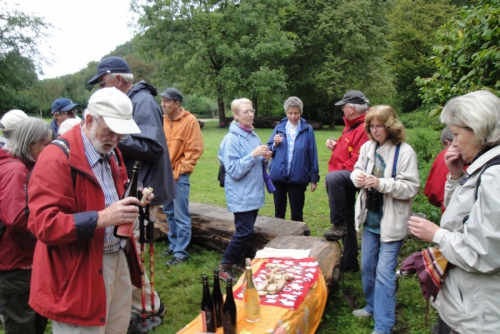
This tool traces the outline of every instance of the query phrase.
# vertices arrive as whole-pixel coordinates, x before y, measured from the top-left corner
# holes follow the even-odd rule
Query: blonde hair
[[[234,116],[235,115],[239,115],[239,108],[241,104],[249,104],[253,107],[252,101],[246,98],[239,98],[241,99],[236,99],[232,101],[231,106],[231,110]]]
[[[376,119],[383,124],[388,135],[387,139],[391,141],[395,146],[406,140],[406,134],[404,126],[397,116],[394,110],[391,106],[387,105],[378,105],[371,108],[366,115],[365,120],[365,131],[371,140],[375,140],[370,131],[370,123],[372,119]]]

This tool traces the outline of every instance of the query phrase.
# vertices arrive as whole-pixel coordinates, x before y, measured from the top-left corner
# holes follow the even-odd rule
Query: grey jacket
[[[378,191],[383,194],[383,215],[380,228],[381,233],[380,238],[384,242],[398,241],[404,239],[407,233],[407,220],[411,216],[412,208],[412,199],[418,192],[420,184],[416,155],[411,146],[406,143],[401,143],[396,172],[396,177],[392,179],[392,174],[396,148],[389,140],[376,151],[384,161],[386,165],[384,173],[384,177],[379,179]],[[350,177],[356,187],[360,187],[356,180],[356,176],[363,172],[370,174],[373,169],[376,145],[376,141],[370,140],[361,147],[358,160]],[[356,228],[359,232],[359,227],[366,221],[367,210],[365,205],[366,201],[366,190],[362,188],[357,199],[355,212],[356,224]]]
[[[462,334],[469,333],[479,334],[484,333],[500,333],[500,165],[492,166],[484,171],[481,177],[477,200],[475,200],[475,190],[479,173],[487,161],[500,154],[500,146],[496,146],[477,158],[466,171],[466,175],[470,175],[469,179],[448,180],[445,187],[445,200],[446,210],[441,219],[440,228],[434,235],[433,241],[437,243],[441,251],[448,261],[458,267],[450,270],[438,295],[434,304],[443,320],[455,330]],[[468,220],[464,224],[463,219],[469,214]]]
[[[176,197],[176,192],[167,144],[163,128],[163,114],[160,107],[154,98],[157,94],[156,88],[144,81],[138,81],[127,93],[133,104],[133,118],[141,130],[141,134],[133,134],[128,140],[121,142],[118,146],[122,153],[129,177],[131,176],[133,164],[137,160],[141,162],[141,167],[139,175],[139,181],[143,183],[144,187],[153,187],[154,191],[155,197],[151,204],[156,205],[168,203]]]

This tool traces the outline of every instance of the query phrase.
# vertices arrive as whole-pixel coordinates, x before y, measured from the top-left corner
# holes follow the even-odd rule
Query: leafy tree
[[[48,60],[42,56],[39,50],[41,44],[46,38],[50,37],[49,30],[52,26],[42,18],[34,15],[30,15],[18,10],[15,6],[9,5],[6,1],[0,0],[0,108],[4,110],[15,108],[19,108],[18,101],[16,94],[19,90],[29,86],[37,79],[36,71],[41,72],[41,64],[44,62],[48,63]]]
[[[388,38],[392,47],[388,57],[396,77],[395,84],[398,102],[404,112],[412,111],[420,107],[419,88],[414,80],[418,76],[427,77],[432,75],[435,69],[429,58],[436,40],[435,34],[438,28],[458,12],[455,6],[451,5],[449,0],[397,0],[393,11],[388,15],[393,27]]]
[[[433,48],[433,61],[436,67],[436,71],[432,77],[426,78],[417,78],[417,83],[421,87],[420,96],[425,103],[433,108],[431,114],[439,113],[443,104],[453,97],[481,89],[488,89],[500,96],[500,24],[499,20],[500,14],[500,0],[482,0],[469,8],[465,7],[461,9],[459,17],[450,21],[441,27],[437,34],[438,42]]]
[[[290,15],[287,30],[295,33],[299,38],[296,44],[296,51],[286,62],[285,66],[289,81],[288,85],[291,95],[296,95],[302,98],[310,117],[322,119],[325,114],[329,119],[329,125],[333,129],[335,120],[335,110],[334,102],[340,100],[346,91],[354,89],[362,90],[370,100],[387,101],[391,99],[394,91],[390,69],[384,58],[389,49],[385,36],[389,31],[389,24],[386,16],[392,5],[392,1],[374,0],[294,0],[296,10]]]
[[[197,89],[203,93],[217,100],[220,126],[225,126],[224,104],[237,93],[245,95],[250,94],[255,102],[259,96],[269,94],[277,89],[285,87],[285,76],[279,66],[279,59],[284,57],[294,49],[286,33],[280,30],[281,18],[289,6],[288,0],[255,0],[238,1],[232,0],[214,1],[158,0],[143,2],[136,0],[132,2],[132,9],[140,14],[139,25],[142,34],[141,43],[142,49],[152,57],[160,58],[162,74],[172,82],[181,82],[187,94],[193,89]]]

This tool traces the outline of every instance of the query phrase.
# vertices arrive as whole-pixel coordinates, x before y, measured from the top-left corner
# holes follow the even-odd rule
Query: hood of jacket
[[[154,97],[158,95],[158,93],[156,87],[148,83],[143,80],[141,80],[132,86],[132,87],[127,93],[127,97],[128,95],[130,99],[132,96],[142,91],[147,91]]]

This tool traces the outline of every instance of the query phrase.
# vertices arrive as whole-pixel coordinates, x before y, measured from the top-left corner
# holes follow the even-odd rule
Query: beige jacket
[[[383,199],[383,215],[380,228],[381,232],[381,241],[388,242],[401,240],[407,235],[407,220],[411,216],[412,208],[412,198],[418,193],[420,185],[416,154],[410,145],[405,143],[401,143],[396,172],[396,177],[392,179],[392,174],[396,148],[390,141],[386,141],[377,151],[384,161],[386,165],[384,173],[384,177],[379,179],[378,191],[384,194]],[[374,164],[375,151],[377,142],[370,140],[361,147],[359,158],[351,175],[351,179],[356,187],[361,187],[356,181],[356,176],[363,172],[371,174]],[[356,229],[359,231],[360,226],[366,221],[367,210],[365,205],[366,201],[366,190],[362,188],[356,202],[355,214],[356,222]]]

